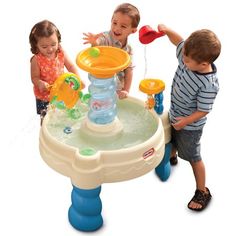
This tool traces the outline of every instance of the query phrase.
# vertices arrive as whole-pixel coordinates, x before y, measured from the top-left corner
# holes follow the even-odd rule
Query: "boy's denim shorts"
[[[175,130],[172,126],[172,139],[171,141],[174,147],[176,147],[178,154],[179,157],[187,161],[192,162],[196,162],[202,160],[200,150],[201,149],[200,140],[202,135],[203,129],[197,130],[183,130],[185,129],[179,130]]]

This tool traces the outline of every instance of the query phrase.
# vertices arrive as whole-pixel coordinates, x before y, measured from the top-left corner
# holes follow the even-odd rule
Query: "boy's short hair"
[[[199,63],[203,62],[207,62],[212,63],[217,59],[220,54],[221,50],[221,44],[218,38],[215,33],[210,30],[206,29],[202,29],[194,32],[185,40],[183,50],[184,55],[191,58],[192,59]]]
[[[129,3],[125,3],[118,5],[114,12],[113,14],[117,13],[118,12],[123,13],[121,14],[125,14],[127,15],[131,18],[132,22],[131,21],[132,28],[137,28],[140,21],[140,14],[138,9],[133,5]]]

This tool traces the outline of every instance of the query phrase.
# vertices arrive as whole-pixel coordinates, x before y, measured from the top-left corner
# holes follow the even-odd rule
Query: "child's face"
[[[58,50],[58,44],[59,46],[58,38],[56,34],[57,33],[55,33],[48,37],[43,37],[38,39],[37,45],[39,52],[50,59],[55,58],[57,50]]]
[[[111,23],[111,31],[113,38],[119,41],[123,44],[125,44],[129,35],[136,32],[137,30],[137,29],[132,27],[132,21],[130,17],[125,14],[123,14],[119,12],[118,12],[113,15]]]
[[[189,57],[185,55],[183,55],[183,61],[185,65],[189,70],[194,71],[201,73],[207,72],[206,71],[206,67],[207,69],[209,65],[210,64],[205,62],[199,63],[191,58],[192,57]]]

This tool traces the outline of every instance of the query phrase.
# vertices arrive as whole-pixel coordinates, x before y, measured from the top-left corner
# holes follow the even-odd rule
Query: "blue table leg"
[[[170,159],[171,149],[171,143],[169,143],[165,145],[165,152],[164,157],[162,161],[155,169],[155,171],[158,176],[162,181],[166,181],[169,178],[171,170],[169,159]]]
[[[69,221],[70,223],[75,229],[83,231],[94,231],[98,229],[102,226],[103,222],[102,215],[101,216],[102,207],[102,203],[100,198],[101,186],[98,187],[94,189],[81,189],[74,186],[73,187],[73,188],[71,196],[72,204],[69,209],[68,214]]]
[[[154,110],[155,110],[157,114],[162,114],[164,109],[163,102],[164,97],[163,96],[163,92],[161,92],[159,93],[154,95],[155,103]]]

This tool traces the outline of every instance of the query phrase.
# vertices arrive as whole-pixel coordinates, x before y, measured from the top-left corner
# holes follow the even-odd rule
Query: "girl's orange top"
[[[36,54],[35,57],[37,61],[38,65],[40,69],[40,78],[41,80],[46,82],[50,85],[52,85],[59,76],[64,73],[64,54],[62,50],[58,50],[60,51],[58,52],[56,58],[52,59],[50,59],[44,56],[40,53]],[[39,99],[45,101],[49,101],[49,98],[50,90],[44,92],[40,92],[39,88],[38,87],[34,85],[34,93],[37,99]]]

